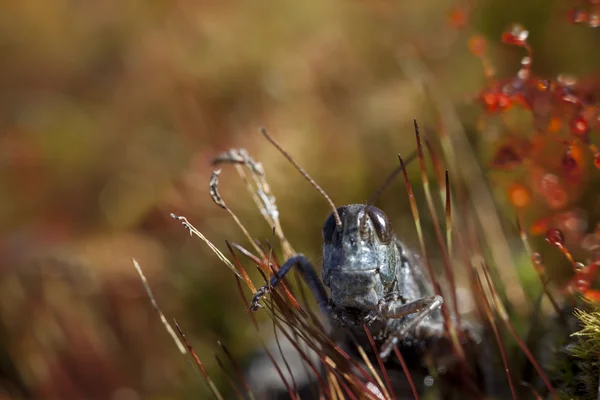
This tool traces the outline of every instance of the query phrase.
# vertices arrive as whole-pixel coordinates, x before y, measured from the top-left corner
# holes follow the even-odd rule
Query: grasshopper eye
[[[393,235],[392,227],[387,216],[379,209],[375,207],[369,207],[368,211],[368,215],[370,218],[374,228],[375,232],[381,243],[386,244],[391,242]]]
[[[324,223],[322,231],[324,243],[332,243],[337,229],[336,222],[333,213],[331,213]],[[347,206],[337,207],[337,211],[342,221],[344,221],[345,211],[346,213]]]

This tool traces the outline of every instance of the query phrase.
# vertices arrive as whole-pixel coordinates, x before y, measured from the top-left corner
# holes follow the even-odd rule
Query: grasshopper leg
[[[262,287],[257,291],[251,303],[250,310],[255,311],[261,307],[259,301],[276,286],[295,265],[298,270],[311,291],[322,311],[326,313],[328,303],[329,299],[324,287],[317,274],[311,262],[304,255],[300,254],[287,260],[277,272],[270,280],[269,284]]]
[[[440,308],[443,303],[442,296],[429,296],[407,303],[403,303],[399,300],[394,300],[387,302],[383,302],[379,307],[379,317],[385,319],[394,319],[413,314],[417,315],[405,324],[398,327],[395,331],[391,333],[382,346],[380,355],[382,359],[386,359],[390,354],[394,346],[398,343],[400,339],[417,326],[422,321],[433,312]]]

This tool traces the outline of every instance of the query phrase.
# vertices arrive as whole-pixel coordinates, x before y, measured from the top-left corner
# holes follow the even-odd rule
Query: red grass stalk
[[[231,245],[227,239],[226,238],[225,242],[232,256],[236,266],[242,276],[243,280],[254,294],[257,290],[246,271],[241,264],[241,263],[235,254]]]
[[[442,295],[437,281],[432,268],[430,258],[426,248],[421,225],[418,208],[409,178],[402,157],[398,154],[399,160],[402,167],[403,174],[409,198],[411,209],[415,223],[417,234],[421,249],[421,253],[425,259],[427,270],[436,295]],[[451,340],[456,356],[462,360],[466,359],[454,326],[449,316],[446,304],[445,303],[441,305],[445,326],[450,335]]]
[[[381,386],[376,381],[377,377],[369,375],[365,369],[340,347],[334,342],[329,338],[329,336],[323,333],[323,338],[325,339],[325,343],[332,348],[346,361],[351,363],[353,367],[357,369],[360,374],[369,382],[377,386]],[[364,354],[364,350],[359,346],[358,347]],[[366,361],[368,362],[368,357]]]
[[[174,320],[174,324],[182,339],[186,345],[188,350],[192,357],[205,379],[209,387],[215,396],[219,400],[223,400],[223,398],[219,391],[207,372],[203,364],[195,352],[191,344],[188,340],[185,334],[182,330],[178,324],[176,320]]]
[[[448,170],[446,170],[445,177],[445,186],[446,190],[445,201],[446,232],[446,237],[448,257],[452,261],[452,216],[451,195],[449,177]],[[457,318],[459,318],[459,309],[456,310]],[[459,328],[460,330],[460,322],[458,322]]]
[[[516,392],[512,379],[505,350],[502,341],[501,337],[494,318],[492,310],[491,305],[485,294],[481,280],[482,279],[477,275],[478,286],[482,292],[481,295],[484,301],[484,310],[494,334],[497,343],[499,347],[500,352],[506,375],[513,399],[515,400],[518,398]]]
[[[558,396],[555,390],[545,373],[518,334],[510,322],[510,321],[506,312],[501,312],[499,314],[511,335],[538,373],[546,386],[554,398],[558,400]],[[492,301],[497,302],[497,293],[489,275],[486,264],[482,264],[482,270],[485,276],[489,289],[492,294]],[[499,306],[495,307],[499,310]]]
[[[419,395],[407,365],[400,351],[399,350],[397,345],[394,345],[393,349],[397,357],[406,376],[414,396],[415,400],[419,400]]]
[[[238,399],[243,400],[244,398],[235,381],[231,375],[227,370],[224,365],[221,359],[216,355],[215,354],[215,358],[219,366],[224,373],[228,380]]]
[[[318,318],[314,313],[309,305],[308,298],[303,283],[304,282],[302,277],[295,267],[292,272],[294,279],[292,287],[300,293],[301,300],[306,312],[310,317],[313,322],[317,325],[321,326],[321,323]],[[270,242],[268,251],[269,257],[272,257],[278,270],[279,270],[281,264],[277,258],[276,254],[272,250],[272,245]],[[274,240],[275,232],[275,228],[273,228],[273,232],[272,243]],[[285,277],[289,280],[289,274]]]
[[[297,395],[297,387],[290,367],[286,357],[281,347],[281,345],[274,320],[273,321],[273,331],[275,339],[279,352],[286,367],[289,373],[292,378],[295,390]],[[279,263],[276,256],[273,253],[273,249],[271,244],[269,242],[268,255],[268,259],[267,261],[270,265],[272,256],[277,267],[277,271],[279,268]],[[272,239],[275,234],[275,228],[273,228]],[[273,299],[271,296],[271,307],[273,307]]]
[[[292,378],[292,381],[296,392],[296,396],[298,395],[297,386],[293,377],[292,371],[290,366],[284,353],[282,349],[274,319],[272,319],[273,323],[272,325],[273,327],[273,331],[278,350],[280,354],[288,372]],[[270,300],[271,304],[271,308],[275,309],[274,308],[274,300],[272,296]],[[252,312],[249,309],[248,312]],[[271,252],[268,254],[271,255]]]
[[[264,270],[268,271],[268,270],[274,266],[265,266],[265,264],[255,256],[247,250],[241,246],[235,243],[230,244],[234,247],[247,257],[251,259],[255,264]],[[290,301],[291,305],[298,310],[302,310],[301,309],[300,305],[289,290],[283,281],[279,281],[278,286],[280,286],[286,295],[286,296]],[[265,280],[268,284],[268,280],[265,276]]]
[[[245,390],[247,395],[251,400],[255,399],[250,387],[244,378],[242,371],[232,355],[228,349],[221,341],[217,341],[218,345],[222,348],[227,357],[230,361],[235,371],[238,378]]]
[[[275,318],[274,322],[279,330],[280,329],[282,332],[294,347],[303,360],[313,373],[319,382],[319,385],[325,392],[328,397],[331,397],[331,393],[326,382],[322,376],[306,354],[300,347],[299,345],[292,337],[288,332],[286,332],[280,322]],[[318,351],[318,349],[314,349],[317,353],[322,362],[324,362],[323,358]]]
[[[285,314],[289,320],[283,318],[271,307],[272,317],[291,328],[309,347],[313,349],[323,364],[336,373],[342,373],[344,377],[348,382],[355,386],[363,393],[367,394],[368,397],[376,399],[375,395],[370,392],[366,384],[357,379],[355,375],[350,375],[342,372],[336,365],[331,358],[325,355],[316,345],[317,342],[321,343],[323,348],[332,347],[343,355],[345,355],[338,346],[331,342],[325,333],[306,324],[306,320],[298,319],[293,314]],[[317,372],[299,347],[297,342],[291,339],[290,334],[278,323],[278,327],[290,341],[299,352],[322,383],[322,377]],[[373,377],[369,376],[363,368],[360,374],[364,374],[368,381],[374,384]],[[273,297],[275,298],[276,302],[285,304],[282,297],[275,293]],[[302,326],[295,326],[291,324],[292,321],[298,322]],[[357,363],[346,356],[352,363]],[[287,308],[292,312],[294,310]]]
[[[443,264],[445,272],[450,284],[451,298],[457,321],[458,330],[460,328],[460,316],[458,310],[458,305],[456,291],[455,276],[451,264],[447,248],[443,238],[438,217],[433,202],[430,189],[429,188],[429,180],[427,176],[427,172],[418,126],[416,120],[414,120],[415,133],[417,142],[418,157],[420,162],[421,178],[426,199],[430,214],[433,220],[437,241],[442,253]]]
[[[249,315],[254,327],[257,332],[263,348],[268,357],[271,361],[282,381],[286,387],[291,399],[296,398],[296,395],[298,392],[297,386],[290,368],[287,362],[284,357],[284,362],[287,368],[289,373],[292,380],[293,390],[289,385],[277,363],[269,349],[267,347],[260,333],[259,327],[253,312],[249,310],[249,304],[244,293],[239,279],[236,279],[236,282],[240,296],[244,304],[244,308]]]
[[[539,254],[533,252],[529,243],[527,239],[527,235],[522,225],[518,214],[516,220],[519,231],[520,237],[527,253],[528,254],[542,285],[544,292],[550,301],[556,313],[563,323],[565,323],[563,315],[557,302],[551,293],[548,287],[545,273],[545,269],[539,256]]]
[[[375,354],[380,368],[388,389],[389,394],[385,388],[381,388],[382,391],[385,391],[388,398],[396,399],[396,396],[393,390],[390,379],[385,367],[382,359],[379,354],[376,344],[368,327],[365,323],[363,327],[367,336],[371,346]]]
[[[419,213],[414,194],[405,166],[404,162],[400,154],[398,154],[399,161],[401,165],[405,181],[405,185],[407,189],[409,200],[410,205],[413,216],[422,253],[426,260],[426,267],[431,281],[434,286],[434,289],[437,295],[441,295],[437,287],[435,277],[426,248],[424,242]]]

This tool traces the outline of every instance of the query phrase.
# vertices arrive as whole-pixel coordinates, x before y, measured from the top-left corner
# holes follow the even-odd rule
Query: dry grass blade
[[[292,371],[290,365],[284,352],[282,348],[281,344],[275,323],[273,322],[273,331],[277,347],[282,360],[292,380],[292,384],[293,384],[296,395],[297,395],[298,391],[296,383],[294,379]],[[271,259],[273,255],[273,249],[270,244],[268,254],[269,256],[267,261],[270,266],[271,264]],[[275,258],[275,263],[278,265],[277,270],[279,270],[279,263]],[[271,297],[271,306],[273,309],[273,300]],[[275,234],[275,228],[273,228],[273,237]],[[293,398],[294,396],[290,397]]]
[[[209,193],[214,203],[221,208],[227,211],[238,226],[242,231],[248,240],[254,247],[257,253],[261,255],[261,257],[265,258],[264,252],[257,246],[249,232],[241,222],[237,216],[227,205],[220,194],[218,188],[219,181],[219,177],[221,170],[214,170],[211,176],[209,183]]]
[[[498,345],[507,378],[513,399],[515,400],[518,398],[516,392],[512,379],[509,366],[508,361],[501,337],[497,325],[495,321],[490,303],[487,297],[482,292],[482,297],[484,301],[484,310],[494,334],[496,341]],[[480,275],[477,275],[477,283],[479,288],[483,291],[483,286]]]
[[[232,355],[226,346],[220,341],[217,341],[218,345],[222,348],[227,357],[231,363],[235,371],[238,378],[245,390],[247,395],[250,400],[254,400],[255,398],[248,384],[244,379],[242,371]]]
[[[235,268],[232,264],[222,253],[219,249],[215,246],[198,230],[188,221],[186,217],[182,216],[178,216],[172,212],[170,216],[174,219],[181,221],[182,225],[190,232],[190,235],[195,235],[205,242],[218,257],[235,275],[241,279],[243,279],[241,275]]]
[[[232,149],[227,152],[219,155],[213,160],[213,164],[228,163],[233,163],[260,211],[278,238],[281,244],[285,259],[292,257],[295,253],[284,234],[279,219],[279,212],[276,203],[276,198],[272,193],[269,185],[266,179],[262,164],[252,159],[246,150],[242,149]],[[252,244],[257,252],[264,260],[266,257],[266,252],[261,249],[256,242],[251,239],[250,235],[230,209],[226,205],[223,200],[218,194],[218,173],[216,178],[213,173],[210,186],[212,197],[213,192],[217,197],[213,199],[217,205],[228,210],[238,225]],[[305,294],[297,273],[293,272],[296,279],[296,287],[300,290],[305,306],[307,303]],[[287,287],[283,284],[283,289],[292,303],[299,305],[293,297]],[[250,182],[247,177],[242,165],[247,167],[250,172],[254,182],[254,187]],[[257,265],[262,266],[265,271],[270,272],[268,265],[259,261]]]
[[[508,287],[511,291],[509,300],[521,315],[525,315],[532,310],[516,273],[516,268],[508,242],[503,232],[498,213],[491,194],[485,182],[482,170],[478,163],[465,131],[451,101],[445,96],[426,65],[420,61],[416,50],[412,48],[405,48],[403,52],[397,56],[397,61],[410,80],[426,88],[447,130],[447,134],[442,136],[442,145],[451,169],[460,173],[471,194],[477,194],[476,199],[471,197],[471,205],[477,216],[495,265],[503,268],[497,268],[504,287]],[[459,163],[456,155],[459,151],[461,155]],[[459,231],[463,228],[457,225]]]
[[[325,341],[325,345],[332,349],[344,359],[345,361],[350,363],[352,367],[356,369],[359,373],[368,383],[376,386],[378,385],[384,389],[383,383],[377,374],[373,373],[373,368],[364,350],[360,345],[356,344],[356,347],[361,355],[361,357],[372,373],[370,376],[365,369],[355,360],[347,353],[342,349],[325,334],[323,334],[323,338]]]
[[[433,271],[425,245],[420,219],[419,213],[413,190],[409,179],[405,164],[400,154],[398,154],[399,161],[401,166],[409,199],[411,210],[417,231],[417,235],[420,245],[422,254],[426,260],[426,267],[431,281],[434,286],[435,294],[441,296],[441,294],[436,283],[435,275]]]
[[[279,266],[268,264],[260,260],[254,255],[250,252],[241,246],[235,243],[231,243],[231,246],[234,247],[244,255],[254,262],[259,268],[259,271],[263,277],[264,281],[269,284],[269,280],[263,271],[267,271],[274,274],[278,267]],[[302,309],[300,305],[292,294],[287,287],[283,281],[279,281],[278,286],[283,290],[293,307],[300,311],[300,312],[305,313]],[[253,289],[253,293],[257,292]],[[269,287],[269,293],[271,290]]]
[[[166,330],[170,334],[178,348],[181,353],[185,355],[187,353],[184,345],[180,341],[172,327],[168,322],[159,307],[152,292],[149,284],[143,272],[141,267],[138,262],[134,259],[132,259],[134,267],[138,273],[153,307],[158,314],[160,319]]]
[[[506,313],[501,313],[500,316],[511,335],[533,366],[554,398],[558,400],[558,396],[553,386],[545,373],[537,361],[513,327]],[[491,279],[486,265],[482,264],[481,269],[490,291],[494,294],[492,297],[494,303],[499,302],[497,292]],[[500,305],[495,304],[497,310],[501,309]]]
[[[235,254],[231,245],[228,240],[225,240],[227,246],[239,271],[242,276],[242,278],[247,285],[254,294],[256,292],[256,288],[252,282],[248,274],[241,264],[239,260]]]
[[[235,381],[231,375],[227,370],[222,360],[216,355],[215,354],[215,358],[219,366],[227,378],[231,387],[235,393],[236,397],[241,400],[245,399],[244,398]]]
[[[371,381],[369,381],[365,384],[358,380],[356,376],[344,372],[336,366],[331,359],[327,358],[325,360],[326,365],[336,374],[341,376],[345,379],[340,379],[339,383],[344,387],[346,392],[350,398],[356,398],[345,382],[347,382],[357,388],[362,396],[361,399],[365,397],[374,400],[384,400],[389,398],[384,398],[380,390],[380,387]]]
[[[267,355],[282,381],[288,392],[290,399],[295,399],[298,392],[297,386],[293,376],[290,368],[284,358],[285,363],[292,381],[293,389],[289,385],[277,363],[271,352],[266,345],[260,333],[259,327],[253,312],[249,311],[249,304],[245,296],[239,279],[236,279],[236,284],[238,288],[238,292],[244,304],[244,307],[250,318],[254,327],[258,334],[263,349]],[[230,248],[231,252],[233,250]]]
[[[383,391],[382,395],[384,395],[386,399],[390,399],[390,395],[387,390],[385,386],[378,373],[377,373],[363,348],[359,345],[357,345],[357,350],[369,370],[371,374],[374,378],[377,384],[376,386],[379,390]]]
[[[295,309],[303,315],[301,316],[308,316],[299,303],[285,284],[284,281],[285,278],[280,278],[277,272],[276,266],[269,263],[268,266],[273,274],[277,277],[276,282],[276,286],[272,286],[270,280],[259,268],[259,271],[267,285],[266,287],[262,287],[267,291],[264,293],[273,293],[273,288],[281,288],[292,306]],[[234,246],[239,249],[241,247],[233,243]]]
[[[342,394],[345,393],[348,398],[352,400],[353,399],[357,399],[357,398],[351,390],[346,384],[343,379],[337,379],[337,374],[331,371],[330,376],[330,380],[336,388],[337,394],[338,392],[341,400],[345,399],[344,394]],[[343,388],[344,392],[341,391],[341,388]]]
[[[192,356],[195,363],[198,367],[207,382],[209,387],[215,396],[219,400],[223,400],[223,398],[216,386],[208,374],[203,364],[195,352],[191,344],[188,340],[185,334],[175,319],[174,323],[179,333],[186,345],[188,350]]]
[[[439,219],[434,205],[429,185],[429,180],[427,176],[427,172],[417,121],[414,119],[415,136],[416,134],[418,157],[420,162],[421,178],[425,196],[429,211],[432,218],[437,240],[441,251],[443,262],[444,270],[450,285],[451,298],[457,321],[457,325],[460,329],[460,316],[457,299],[455,277],[452,267],[447,248],[442,235]]]
[[[446,170],[445,177],[445,206],[446,228],[446,246],[448,254],[448,258],[453,261],[453,255],[452,251],[453,247],[452,236],[452,210],[451,193],[448,170]]]
[[[404,179],[408,194],[412,213],[416,228],[422,256],[424,257],[427,270],[436,295],[441,296],[442,294],[438,283],[435,277],[428,252],[426,248],[422,230],[418,208],[412,188],[404,162],[399,153],[398,155],[399,160],[402,167]],[[449,317],[446,304],[445,303],[441,305],[442,314],[444,319],[445,325],[448,330],[455,353],[460,359],[464,360],[465,358],[464,352],[453,323]]]
[[[348,389],[347,384],[354,386],[362,393],[373,399],[380,400],[368,387],[376,387],[372,377],[336,345],[323,330],[322,327],[313,325],[311,321],[305,317],[295,315],[295,310],[291,309],[288,303],[283,302],[283,298],[275,292],[272,297],[277,308],[270,307],[270,315],[274,317],[278,328],[291,342],[302,357],[306,361],[300,342],[292,339],[293,335],[315,352],[321,361],[322,365],[326,365],[336,377],[340,374],[345,379],[337,381],[339,385],[346,394],[346,398],[353,398],[352,392]],[[342,372],[349,367],[354,367],[367,381],[366,385],[358,375]],[[320,390],[325,390],[322,381],[323,377],[315,371],[313,364],[308,365],[319,381]],[[332,360],[330,356],[337,357],[342,356],[341,362],[350,363],[341,368]],[[287,329],[283,330],[281,323],[291,329],[291,335]],[[283,316],[275,310],[283,311]],[[331,377],[328,373],[324,377]],[[333,383],[329,382],[328,388]]]
[[[299,345],[291,336],[287,331],[281,324],[280,320],[273,309],[272,311],[272,315],[277,316],[273,319],[277,327],[286,337],[294,347],[303,360],[310,369],[319,382],[321,389],[325,391],[327,396],[331,398],[331,393],[325,380],[314,364],[311,361],[307,354],[303,351]],[[318,352],[317,353],[322,362],[326,362],[324,358],[318,351],[319,349],[312,348]],[[311,348],[313,347],[310,342],[305,339],[305,343],[307,343]],[[294,326],[289,325],[287,325],[292,328]],[[301,334],[297,329],[296,332]]]
[[[272,195],[270,187],[266,179],[262,164],[253,160],[245,149],[230,149],[230,150],[217,156],[212,163],[214,165],[224,163],[230,163],[234,165],[257,207],[271,228],[274,228],[282,247],[285,259],[293,256],[295,252],[283,232],[279,219],[279,214],[275,197]],[[249,180],[242,166],[245,166],[250,172],[254,185],[254,187]]]

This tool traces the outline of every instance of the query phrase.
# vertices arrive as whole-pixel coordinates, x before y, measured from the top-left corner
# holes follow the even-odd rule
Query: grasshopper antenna
[[[397,166],[388,176],[379,188],[375,192],[368,201],[365,207],[364,213],[361,219],[360,224],[360,230],[361,234],[366,234],[366,219],[367,213],[370,207],[372,207],[375,201],[383,192],[392,183],[402,170],[402,166]],[[418,152],[417,150],[414,150],[406,159],[405,165],[408,166],[411,162],[417,158]]]
[[[316,182],[293,158],[289,153],[285,150],[273,139],[265,128],[261,128],[261,132],[266,139],[282,153],[288,160],[303,176],[306,180],[314,186],[317,190],[326,200],[329,204],[331,206],[338,230],[342,230],[342,222],[335,205],[329,196],[325,192]]]

